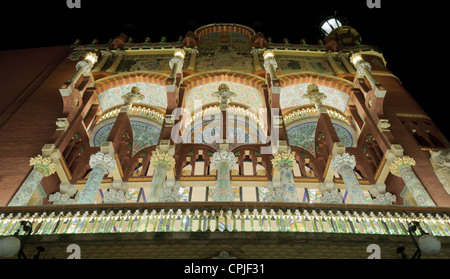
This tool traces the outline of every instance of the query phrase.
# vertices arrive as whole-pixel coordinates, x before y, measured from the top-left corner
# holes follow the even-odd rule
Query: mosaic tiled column
[[[91,155],[89,163],[92,169],[89,177],[83,189],[80,194],[77,204],[90,204],[94,203],[95,197],[97,193],[103,178],[105,174],[111,172],[115,167],[116,163],[114,159],[111,155],[99,151],[99,152]]]
[[[30,166],[33,166],[33,169],[21,186],[10,202],[8,206],[23,206],[27,205],[35,190],[36,190],[43,178],[48,176],[52,174],[56,171],[56,165],[51,158],[47,157],[43,157],[42,155],[35,156],[37,157],[30,158]]]
[[[235,196],[234,192],[231,186],[230,179],[230,172],[236,163],[236,159],[234,154],[226,150],[221,150],[214,153],[211,159],[211,163],[217,171],[217,179],[216,184],[213,195],[214,200],[219,201],[233,201]]]
[[[294,164],[295,160],[295,153],[291,152],[281,152],[283,153],[278,153],[274,155],[272,162],[273,166],[279,170],[280,174],[281,187],[283,192],[283,200],[286,202],[299,202],[295,184],[293,176],[292,168]]]
[[[166,153],[160,153],[152,156],[150,160],[151,164],[155,168],[149,192],[149,196],[147,200],[149,202],[159,202],[163,201],[165,182],[168,170],[172,170],[175,165],[175,159],[170,154]]]
[[[362,189],[354,172],[354,168],[356,164],[356,161],[354,156],[347,153],[343,153],[342,155],[337,155],[331,160],[330,165],[333,170],[339,173],[342,177],[346,186],[347,192],[350,197],[353,204],[368,204],[368,199],[363,195]]]
[[[391,173],[397,176],[402,178],[412,195],[418,206],[436,206],[419,180],[413,171],[411,167],[415,165],[415,160],[408,156],[404,156],[395,158],[393,162],[389,165]]]

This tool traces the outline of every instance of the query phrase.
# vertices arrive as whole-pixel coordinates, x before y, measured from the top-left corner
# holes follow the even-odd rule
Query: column
[[[236,159],[235,155],[227,150],[223,149],[214,153],[211,159],[211,163],[217,171],[217,179],[215,188],[213,192],[213,197],[215,201],[234,201],[235,195],[230,182],[230,172],[236,163]]]
[[[43,157],[42,155],[38,155],[38,156],[30,158],[30,166],[33,166],[33,169],[14,196],[8,205],[9,206],[26,206],[35,191],[44,177],[46,177],[52,174],[56,171],[56,165],[50,157]]]
[[[59,89],[62,96],[70,96],[74,87],[81,75],[89,76],[91,70],[93,66],[96,63],[97,59],[97,55],[94,53],[91,52],[87,53],[84,59],[78,62],[77,63],[75,67],[76,71],[72,77],[62,85],[60,89]]]
[[[113,63],[106,71],[107,72],[114,74],[116,72],[117,68],[119,65],[121,61],[125,54],[125,52],[121,50],[118,50],[115,54],[115,59]]]
[[[366,77],[372,86],[372,87],[376,87],[375,85],[380,83],[374,78],[374,77],[371,73],[371,66],[368,62],[364,61],[361,55],[357,54],[353,54],[351,58],[350,58],[355,67],[359,74]]]
[[[347,153],[343,153],[342,155],[335,155],[333,159],[331,160],[330,165],[333,170],[339,173],[342,177],[346,186],[347,192],[350,197],[353,204],[368,204],[368,200],[364,195],[362,191],[361,187],[354,172],[354,168],[356,164],[355,156]]]
[[[414,159],[408,156],[404,156],[395,158],[393,162],[389,166],[391,173],[397,176],[402,178],[414,198],[418,206],[436,206],[427,192],[413,171],[411,166],[414,166],[416,162]]]
[[[111,172],[115,167],[116,163],[114,158],[110,155],[99,151],[98,153],[92,154],[89,161],[89,165],[93,168],[87,181],[83,189],[80,194],[77,204],[90,204],[94,203],[94,200],[99,188],[103,178],[105,174]]]
[[[263,55],[264,59],[264,67],[267,72],[269,72],[270,75],[272,80],[277,79],[275,70],[277,69],[277,63],[275,57],[274,59],[274,55],[273,51],[267,50],[266,50]]]
[[[252,49],[251,53],[253,57],[254,72],[259,71],[263,70],[262,69],[262,67],[261,67],[258,55],[260,54],[260,51],[257,49]]]
[[[186,69],[195,71],[196,59],[197,56],[199,52],[196,48],[191,48],[189,52],[191,54],[188,67],[188,68]]]
[[[334,54],[332,52],[328,52],[326,55],[326,57],[332,68],[336,75],[344,74],[344,73],[339,67],[334,59]]]
[[[101,52],[102,58],[99,62],[92,70],[92,72],[97,72],[101,71],[104,66],[109,59],[111,58],[112,54],[109,50],[104,50],[102,51]]]
[[[185,51],[182,49],[176,49],[174,55],[174,57],[170,59],[169,63],[169,67],[170,67],[172,71],[171,70],[170,78],[175,78],[177,74],[182,72],[182,69],[184,62],[185,55]]]
[[[295,184],[293,176],[292,168],[294,164],[295,160],[295,152],[286,151],[284,152],[280,152],[274,155],[274,158],[272,159],[272,163],[274,167],[274,172],[279,172],[281,188],[283,192],[283,202],[299,202]]]
[[[349,73],[353,74],[355,73],[355,69],[353,67],[350,63],[349,58],[348,60],[348,55],[341,52],[340,52],[338,56],[341,61],[344,65],[346,69]]]
[[[147,200],[149,202],[161,202],[166,200],[164,198],[165,194],[165,188],[167,173],[168,170],[173,170],[175,163],[175,159],[170,154],[166,153],[160,153],[152,156],[150,162],[155,169],[152,179],[148,197]]]

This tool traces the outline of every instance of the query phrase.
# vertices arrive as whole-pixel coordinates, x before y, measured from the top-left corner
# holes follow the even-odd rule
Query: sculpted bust
[[[430,149],[430,156],[431,154],[430,160],[436,175],[440,181],[443,185],[446,191],[450,194],[450,148],[445,149],[437,151],[431,151]]]

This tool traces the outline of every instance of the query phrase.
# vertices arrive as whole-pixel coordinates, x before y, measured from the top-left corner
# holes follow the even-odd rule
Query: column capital
[[[251,54],[256,54],[256,55],[260,54],[260,51],[258,49],[254,48],[251,50]]]
[[[158,154],[152,155],[150,159],[150,164],[151,162],[152,166],[156,168],[157,166],[161,165],[165,167],[167,169],[173,169],[173,168],[175,165],[175,159],[170,154],[166,153],[160,153]]]
[[[402,176],[402,172],[401,169],[405,167],[410,167],[415,165],[416,163],[414,159],[408,156],[402,156],[404,157],[399,157],[395,158],[391,164],[389,166],[390,172],[394,175],[400,177]]]
[[[115,52],[115,56],[124,56],[125,55],[125,51],[121,50],[119,50]]]
[[[174,69],[172,68],[176,65],[178,73],[180,70],[181,72],[184,63],[184,59],[179,57],[172,57],[169,61],[169,65],[170,69]]]
[[[342,153],[344,154],[339,154],[335,155],[333,159],[331,160],[330,165],[333,170],[339,173],[340,173],[342,167],[348,165],[352,170],[356,165],[356,161],[355,156],[348,153]]]
[[[274,157],[271,161],[273,166],[279,169],[287,166],[291,167],[294,165],[295,161],[295,152],[287,151],[283,152],[279,152],[275,154],[274,153]]]
[[[40,173],[45,177],[46,177],[56,172],[56,166],[57,166],[50,157],[43,157],[42,155],[38,155],[35,157],[30,158],[30,166],[33,166],[33,170],[36,171]]]
[[[230,169],[236,164],[236,159],[235,155],[231,152],[226,150],[220,150],[216,152],[215,152],[212,157],[211,160],[211,164],[215,167],[213,168],[218,169],[219,165],[223,164],[227,164],[228,165]]]
[[[110,50],[102,50],[101,52],[101,56],[104,57],[108,57],[112,56],[112,54]]]
[[[190,50],[189,48],[189,53],[192,54],[196,54],[196,55],[200,52],[195,48],[191,48]]]
[[[100,151],[90,156],[89,165],[93,168],[100,168],[104,170],[107,174],[108,173],[115,169],[116,163],[115,159],[110,155],[104,153]]]

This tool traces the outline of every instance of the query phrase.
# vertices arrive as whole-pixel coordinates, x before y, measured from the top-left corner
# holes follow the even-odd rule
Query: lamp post
[[[437,254],[441,248],[441,244],[438,238],[427,233],[421,228],[420,223],[421,222],[413,221],[408,224],[408,231],[410,235],[413,242],[417,249],[411,259],[421,259],[421,252],[432,255]],[[402,258],[406,260],[407,256],[404,252],[405,248],[402,247],[397,248],[397,253],[400,253]],[[418,229],[421,235],[417,241],[414,236],[414,232]]]
[[[32,224],[28,221],[21,221],[19,227],[13,236],[8,236],[0,240],[0,257],[11,257],[17,254],[19,259],[27,259],[27,258],[23,250],[28,240],[28,239],[32,232]],[[45,251],[45,248],[41,246],[35,248],[39,251],[33,256],[33,259],[38,259],[41,252]],[[22,227],[25,234],[22,241],[17,238]]]

